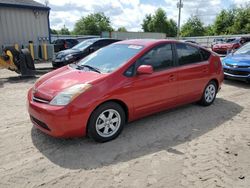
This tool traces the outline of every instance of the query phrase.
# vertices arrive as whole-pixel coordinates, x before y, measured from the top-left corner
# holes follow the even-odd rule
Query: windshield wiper
[[[98,68],[93,67],[89,65],[77,65],[79,69],[80,68],[84,68],[84,67],[88,68],[88,69],[98,73],[102,73],[101,72]]]

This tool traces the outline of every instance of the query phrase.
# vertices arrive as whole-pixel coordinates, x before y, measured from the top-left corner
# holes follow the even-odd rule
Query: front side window
[[[199,49],[190,45],[181,43],[177,43],[176,46],[176,47],[178,58],[179,65],[186,65],[194,63],[201,62],[202,60],[202,58]]]
[[[150,65],[153,67],[154,71],[159,71],[173,66],[173,60],[172,45],[170,44],[164,44],[153,48],[142,57],[138,60],[140,66],[141,65]]]

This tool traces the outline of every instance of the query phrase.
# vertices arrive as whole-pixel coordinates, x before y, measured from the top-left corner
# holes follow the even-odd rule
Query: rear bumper
[[[73,106],[54,106],[47,104],[36,102],[32,100],[32,94],[30,89],[28,96],[28,111],[32,122],[35,127],[39,129],[43,132],[51,136],[56,137],[68,138],[71,137],[81,137],[86,135],[86,130],[88,118],[89,117],[86,111]]]

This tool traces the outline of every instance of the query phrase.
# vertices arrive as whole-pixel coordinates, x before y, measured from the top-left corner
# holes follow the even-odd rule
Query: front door
[[[174,60],[173,55],[172,44],[168,43],[164,44],[160,44],[149,51],[139,59],[136,63],[137,69],[141,65],[151,65],[155,71],[152,74],[136,75],[133,78],[132,82],[133,92],[132,91],[134,102],[134,112],[137,117],[144,116],[161,110],[165,108],[172,103],[174,103],[175,99],[178,95],[178,87],[177,89],[176,84],[178,77],[177,70],[174,66]]]

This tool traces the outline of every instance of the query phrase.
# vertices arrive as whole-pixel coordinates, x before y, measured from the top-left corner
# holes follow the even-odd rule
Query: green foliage
[[[209,25],[204,28],[205,30],[205,35],[208,36],[213,36],[214,34],[214,30],[213,25]]]
[[[158,8],[153,16],[149,14],[150,15],[146,15],[141,26],[144,32],[157,32],[166,33],[167,36],[172,37],[176,36],[177,32],[177,25],[175,21],[171,19],[169,21],[166,14],[166,13],[163,9],[159,8],[159,10]]]
[[[197,16],[191,16],[183,26],[182,25],[181,32],[181,36],[185,37],[198,36],[204,36],[205,34],[205,29],[203,25],[204,25],[201,21]]]
[[[152,21],[153,19],[150,13],[148,16],[147,14],[143,20],[142,27],[142,28],[144,32],[149,32],[153,29],[151,28],[152,26]]]
[[[71,34],[68,28],[65,27],[65,24],[63,28],[61,28],[61,31],[60,29],[58,33],[62,35],[70,35]]]
[[[102,31],[113,31],[113,30],[110,24],[110,19],[103,14],[105,13],[93,13],[95,14],[91,14],[85,17],[83,17],[78,21],[76,23],[74,27],[74,34],[79,35],[100,35]]]
[[[116,30],[119,32],[127,32],[127,29],[125,27],[121,27]]]
[[[50,29],[50,33],[53,34],[58,34],[58,31],[54,29]]]
[[[250,4],[249,2],[246,6],[239,8],[234,8],[227,10],[223,10],[217,15],[213,28],[214,28],[214,32],[216,35],[235,34],[246,34],[250,32]]]

